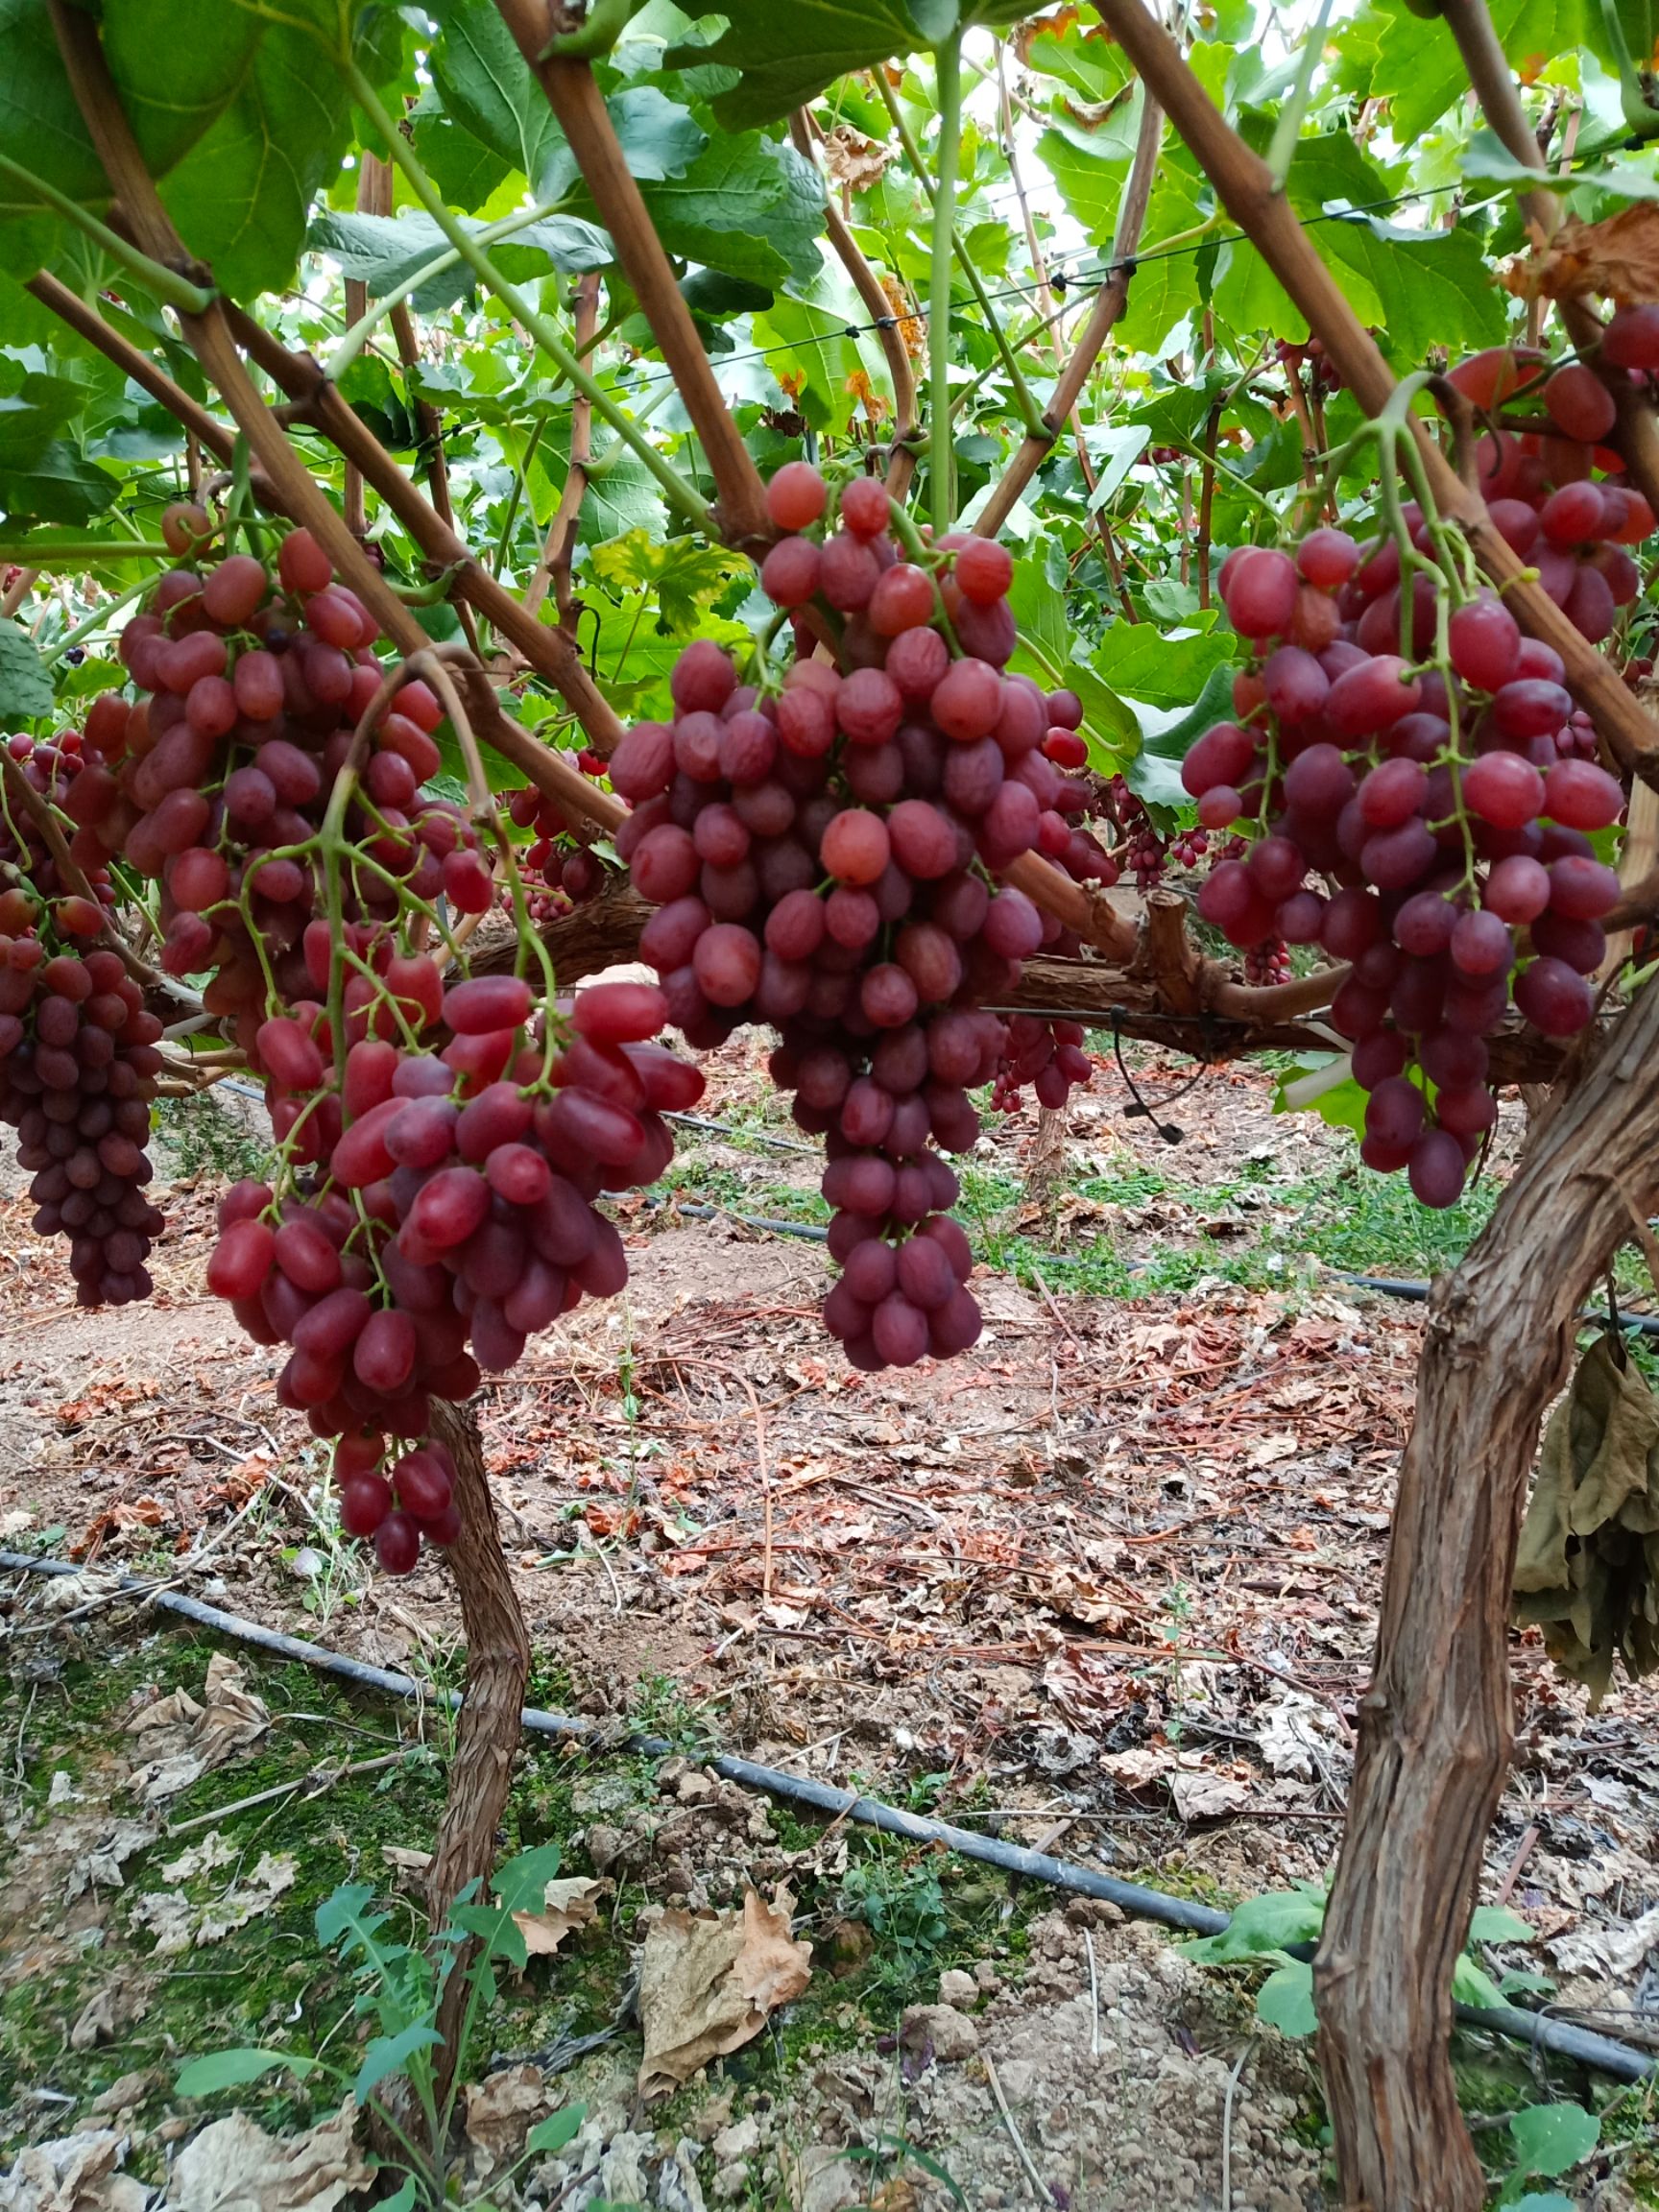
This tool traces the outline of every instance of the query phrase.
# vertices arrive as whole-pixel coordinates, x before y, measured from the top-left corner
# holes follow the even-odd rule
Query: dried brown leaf
[[[791,1939],[792,1896],[781,1886],[768,1906],[753,1889],[746,1893],[740,1917],[731,1913],[696,1916],[676,1909],[664,1912],[646,1937],[640,1968],[639,2011],[645,2039],[638,2085],[643,2096],[660,2095],[685,2081],[702,2066],[754,2039],[772,2011],[802,1994],[810,1980],[810,1945]]]
[[[823,164],[830,180],[855,195],[869,190],[879,180],[898,150],[863,132],[845,121],[835,126],[827,135],[822,150]]]
[[[1575,299],[1600,295],[1623,306],[1659,297],[1659,203],[1638,201],[1600,222],[1587,223],[1569,217],[1547,245],[1511,264],[1503,276],[1508,289],[1522,298]]]
[[[538,1913],[517,1911],[511,1916],[524,1937],[527,1951],[531,1957],[552,1955],[570,1933],[593,1922],[598,1915],[597,1898],[611,1890],[611,1883],[591,1878],[566,1878],[550,1881],[545,1887],[543,1911]]]

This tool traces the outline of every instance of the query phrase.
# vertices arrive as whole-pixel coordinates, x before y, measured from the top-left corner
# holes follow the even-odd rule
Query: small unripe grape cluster
[[[89,709],[83,742],[84,768],[65,795],[74,858],[90,867],[118,856],[142,876],[160,879],[161,966],[173,975],[209,974],[203,1001],[248,1051],[267,1007],[267,963],[279,992],[301,997],[307,987],[301,939],[318,906],[324,864],[314,848],[330,793],[382,681],[373,617],[334,577],[327,556],[303,528],[282,539],[274,574],[252,555],[233,553],[204,568],[182,565],[164,573],[123,633],[119,651],[140,699],[107,692]],[[465,810],[421,789],[439,768],[440,702],[424,683],[407,683],[379,709],[344,830],[354,850],[345,866],[349,899],[356,915],[388,922],[407,898],[480,913],[494,901],[493,878]],[[171,513],[163,527],[183,545],[200,541],[194,519]]]
[[[689,645],[672,672],[673,722],[637,724],[610,758],[612,784],[634,807],[615,841],[637,891],[655,906],[639,953],[660,973],[670,1017],[696,1047],[711,1046],[742,1022],[768,1022],[781,1037],[770,1066],[803,1128],[826,1138],[830,1253],[844,1267],[824,1311],[855,1365],[875,1369],[966,1349],[980,1333],[966,1236],[949,1215],[959,1185],[938,1151],[971,1147],[980,1127],[967,1091],[994,1078],[1007,1052],[1007,1024],[982,1009],[1013,990],[1025,958],[1064,936],[1022,892],[996,879],[1024,854],[1041,852],[1084,879],[1110,880],[1112,863],[1076,823],[1089,796],[1070,772],[1086,759],[1077,699],[1003,671],[1017,645],[1010,555],[993,541],[957,535],[902,548],[886,490],[867,477],[843,487],[836,528],[821,531],[830,494],[817,469],[793,462],[771,479],[767,505],[781,535],[760,571],[766,593],[798,618],[794,664],[745,684],[731,657],[709,640]],[[817,634],[836,637],[834,661],[818,654]]]
[[[1030,1085],[1041,1106],[1053,1112],[1064,1107],[1071,1090],[1089,1083],[1094,1070],[1084,1046],[1084,1029],[1077,1022],[1021,1014],[1008,1019],[1006,1050],[996,1074],[992,1103],[999,1112],[1017,1109],[1023,1087]]]
[[[1598,858],[1590,835],[1616,823],[1625,804],[1620,783],[1588,757],[1557,655],[1523,635],[1503,601],[1487,591],[1458,597],[1448,616],[1446,665],[1431,659],[1449,585],[1439,572],[1411,571],[1410,658],[1400,652],[1402,559],[1391,536],[1365,551],[1344,531],[1321,527],[1287,551],[1240,548],[1222,565],[1220,595],[1252,658],[1235,683],[1236,720],[1206,731],[1184,761],[1182,779],[1208,828],[1255,827],[1245,856],[1214,865],[1199,892],[1198,912],[1253,960],[1252,981],[1283,975],[1282,947],[1315,944],[1353,969],[1334,997],[1329,1020],[1353,1044],[1353,1075],[1370,1094],[1361,1157],[1378,1170],[1406,1169],[1420,1201],[1453,1205],[1498,1116],[1486,1042],[1513,1007],[1546,1036],[1569,1038],[1592,1019],[1592,976],[1607,950],[1600,923],[1620,896],[1616,873]],[[1429,541],[1421,517],[1407,508],[1406,522],[1419,547]],[[1581,482],[1598,501],[1637,497]]]
[[[382,994],[349,1022],[341,1076],[325,1008],[301,1000],[262,1024],[256,1045],[274,1092],[274,1118],[290,1166],[311,1169],[280,1196],[270,1183],[242,1183],[226,1194],[207,1279],[256,1342],[291,1346],[276,1391],[322,1436],[335,1439],[343,1527],[373,1540],[381,1566],[396,1574],[414,1567],[421,1541],[451,1543],[457,1527],[447,1489],[453,1472],[428,1437],[433,1399],[458,1402],[521,1358],[527,1339],[587,1297],[613,1296],[628,1280],[625,1251],[598,1198],[657,1181],[673,1154],[663,1112],[694,1105],[705,1086],[700,1071],[651,1042],[667,1017],[662,994],[648,985],[594,985],[577,997],[563,1049],[546,1033],[547,1013],[520,976],[484,974],[445,984],[434,960],[406,954],[384,969]]]
[[[598,855],[577,838],[565,812],[536,788],[528,787],[511,793],[506,809],[514,826],[536,834],[519,855],[518,866],[531,918],[539,924],[562,918],[601,891],[608,871]],[[578,757],[588,773],[604,772],[607,764],[600,757],[585,753]],[[511,907],[511,895],[505,888],[500,895],[502,904]]]

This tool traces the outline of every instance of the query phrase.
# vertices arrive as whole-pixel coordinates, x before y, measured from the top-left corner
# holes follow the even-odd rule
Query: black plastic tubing
[[[915,1842],[932,1845],[1049,1887],[1112,1903],[1126,1913],[1198,1936],[1219,1935],[1230,1922],[1224,1911],[1138,1884],[1126,1883],[1069,1861],[907,1812],[833,1786],[723,1753],[699,1762],[714,1773],[744,1788]],[[276,1631],[179,1592],[122,1576],[116,1586],[121,1594],[280,1659],[297,1662],[351,1685],[403,1700],[459,1705],[459,1693],[432,1690],[408,1676],[359,1662],[317,1644]],[[1623,2043],[1518,2007],[1481,2008],[1456,2004],[1458,2021],[1628,2082],[1659,2075],[1659,2060]],[[519,1718],[524,1733],[578,1741],[595,1733],[591,1721],[526,1707]],[[0,1570],[60,1576],[83,1572],[72,1564],[0,1550]],[[676,1748],[668,1740],[638,1733],[624,1739],[619,1748],[647,1757],[665,1757]]]

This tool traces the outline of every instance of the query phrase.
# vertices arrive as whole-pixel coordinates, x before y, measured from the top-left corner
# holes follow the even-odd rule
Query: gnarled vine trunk
[[[434,1400],[432,1426],[456,1464],[455,1501],[461,1516],[461,1533],[449,1555],[461,1604],[467,1652],[466,1679],[445,1804],[427,1887],[432,1923],[440,1928],[460,1892],[470,1882],[484,1883],[496,1861],[497,1834],[509,1792],[530,1661],[529,1635],[502,1551],[495,1511],[484,1469],[478,1419],[470,1407],[455,1408]],[[438,2063],[440,2103],[446,2096],[460,2056],[455,2038],[466,1998],[465,1977],[456,1971],[447,1985],[436,2023],[444,2041]]]
[[[1389,1550],[1373,1681],[1361,1702],[1358,1752],[1340,1863],[1315,1966],[1321,2047],[1346,2204],[1375,2212],[1479,2212],[1485,2182],[1459,2111],[1449,2054],[1452,1969],[1468,1929],[1484,1841],[1506,1771],[1513,1735],[1506,1649],[1515,1549],[1543,1413],[1569,1376],[1576,1311],[1614,1249],[1659,1194],[1659,995],[1650,988],[1623,1020],[1585,1076],[1557,1103],[1464,1263],[1434,1286]]]

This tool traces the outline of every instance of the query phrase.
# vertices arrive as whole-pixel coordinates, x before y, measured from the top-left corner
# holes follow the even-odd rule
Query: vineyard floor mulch
[[[821,1246],[637,1206],[622,1211],[634,1275],[626,1296],[562,1324],[485,1401],[486,1458],[536,1655],[533,1699],[845,1784],[1122,1874],[1222,1901],[1330,1874],[1372,1639],[1395,1472],[1409,1418],[1421,1312],[1299,1268],[1279,1287],[1202,1276],[1181,1292],[1112,1299],[1057,1288],[1040,1265],[976,1282],[988,1327],[975,1350],[949,1365],[870,1378],[849,1371],[816,1317],[828,1275]],[[320,1506],[322,1455],[274,1405],[274,1365],[199,1288],[214,1192],[208,1180],[175,1188],[150,1307],[85,1316],[55,1254],[28,1237],[21,1195],[0,1196],[0,1543],[49,1548],[96,1570],[178,1574],[197,1596],[369,1660],[458,1680],[456,1609],[441,1564],[396,1583],[365,1576]],[[1571,2014],[1659,2047],[1659,1970],[1635,1950],[1648,1915],[1659,1960],[1659,1697],[1621,1683],[1595,1717],[1528,1633],[1513,1646],[1520,1751],[1490,1841],[1484,1895],[1519,1909],[1538,1936],[1487,1961],[1550,1974]],[[1199,1977],[1147,1931],[1100,1930],[1099,1944],[1156,2016],[1160,1972],[1171,1974],[1163,2045],[1129,2050],[1108,2137],[1071,2140],[1060,2117],[1086,2090],[1072,2064],[1071,2010],[1091,2036],[1084,1922],[1057,1911],[1024,1960],[1025,1984],[996,1981],[988,2037],[1005,2091],[1011,2067],[1053,2180],[1076,2205],[1216,2204],[1225,2082],[1248,2028],[1191,2030]],[[1110,1248],[1138,1269],[1231,1233],[1244,1162],[1265,1219],[1280,1189],[1333,1170],[1346,1141],[1306,1117],[1272,1117],[1266,1078],[1239,1070],[1213,1077],[1180,1161],[1185,1195],[1147,1190],[1170,1157],[1116,1093],[1075,1105],[1059,1173],[1044,1185],[1033,1122],[1008,1122],[981,1149],[1023,1233],[1064,1254]],[[767,2128],[778,2201],[828,2212],[869,2187],[839,2149],[894,2128],[966,2158],[974,2203],[1021,2202],[1027,2184],[983,2078],[937,2065],[909,2082],[898,2120],[883,2088],[894,2061],[863,2050],[803,2069],[790,2129]],[[687,1133],[682,1153],[735,1212],[773,1213],[810,1192],[816,1170],[764,1109],[757,1059],[719,1070],[702,1111],[729,1131]],[[1262,2074],[1241,2151],[1268,2161],[1234,2212],[1318,2203],[1317,2162],[1287,2124],[1310,2093],[1302,2057],[1281,2046]],[[632,1867],[658,1903],[729,1902],[729,1858],[687,1850]],[[946,2200],[918,2168],[892,2208]],[[1171,2104],[1163,2065],[1214,2070]],[[629,1871],[627,1820],[595,1826]],[[1153,1096],[1177,1072],[1141,1057]]]

